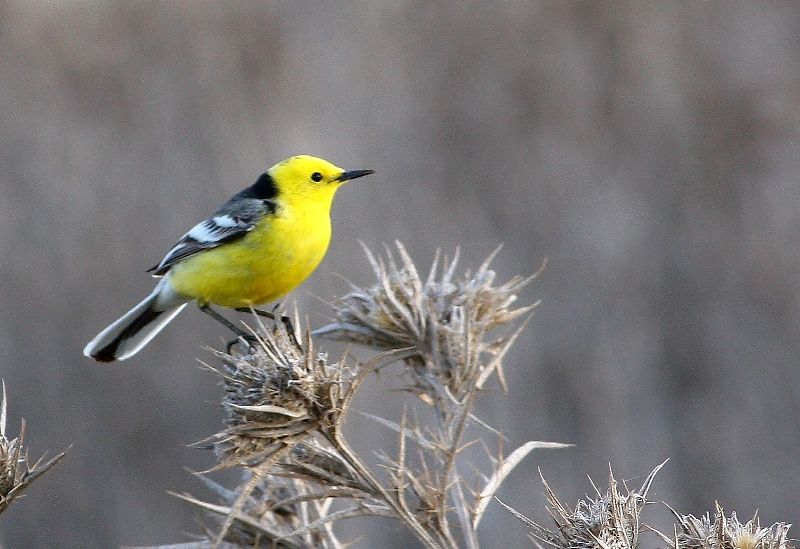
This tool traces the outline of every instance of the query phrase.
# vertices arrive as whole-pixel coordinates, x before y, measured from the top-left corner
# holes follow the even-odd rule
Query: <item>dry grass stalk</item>
[[[66,451],[62,452],[49,460],[45,461],[46,455],[42,455],[35,463],[31,464],[24,444],[25,436],[25,420],[21,421],[20,431],[17,437],[9,439],[6,433],[7,419],[7,398],[5,384],[3,380],[2,385],[2,402],[0,402],[0,513],[6,510],[11,503],[23,495],[23,491],[37,479],[46,473],[65,456]]]
[[[180,497],[225,518],[215,544],[234,543],[244,547],[341,547],[330,526],[340,519],[373,515],[395,518],[407,527],[425,547],[437,548],[478,547],[476,530],[489,501],[512,469],[534,448],[564,446],[553,443],[528,442],[506,457],[483,442],[486,430],[499,440],[502,436],[473,414],[474,401],[494,373],[502,381],[502,360],[522,326],[503,336],[494,336],[494,330],[517,323],[532,307],[512,308],[516,292],[533,279],[517,277],[495,286],[495,273],[488,268],[493,255],[475,272],[456,276],[457,259],[441,263],[438,256],[424,281],[404,248],[397,243],[398,258],[388,251],[381,259],[366,251],[378,281],[367,288],[353,286],[350,293],[332,304],[336,321],[316,331],[316,335],[368,346],[379,352],[370,361],[347,368],[346,357],[333,364],[315,350],[310,335],[288,334],[282,323],[269,330],[260,324],[257,343],[244,356],[218,353],[225,390],[226,429],[205,442],[217,451],[218,467],[243,466],[250,476],[237,491],[225,492],[222,504],[205,503],[186,494]],[[408,390],[433,408],[436,421],[424,427],[404,413],[399,422],[367,415],[399,435],[394,458],[383,452],[381,465],[386,474],[379,475],[352,450],[343,433],[344,422],[359,384],[374,370],[392,362],[402,362],[409,381]],[[460,472],[462,468],[481,469],[465,460],[463,450],[477,442],[482,443],[488,457],[478,485],[467,484]],[[284,497],[275,497],[276,486],[283,490]],[[481,434],[468,439],[476,428]]]

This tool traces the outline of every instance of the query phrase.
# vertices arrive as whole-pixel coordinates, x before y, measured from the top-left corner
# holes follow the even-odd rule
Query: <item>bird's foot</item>
[[[248,350],[253,348],[258,341],[258,338],[252,334],[241,334],[236,338],[227,342],[226,345],[226,353],[230,355],[232,348],[236,345],[240,343],[244,343],[248,345]]]
[[[230,355],[232,347],[238,343],[243,342],[247,344],[251,349],[258,340],[256,336],[236,326],[219,313],[206,304],[202,305],[199,305],[200,310],[211,317],[234,333],[237,337],[226,344],[226,352]]]
[[[287,333],[296,347],[301,348],[300,342],[296,338],[294,327],[291,318],[281,314],[277,319],[275,311],[279,308],[279,304],[272,308],[274,309],[271,312],[253,308],[245,307],[241,307],[235,308],[236,311],[241,312],[247,312],[276,321],[280,320],[284,325]]]

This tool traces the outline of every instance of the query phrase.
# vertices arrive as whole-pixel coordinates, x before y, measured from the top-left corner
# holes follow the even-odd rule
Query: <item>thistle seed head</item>
[[[601,547],[609,549],[633,549],[639,546],[640,515],[646,503],[646,497],[655,476],[666,461],[654,469],[647,477],[639,489],[631,490],[623,483],[624,493],[620,491],[619,486],[611,470],[609,470],[608,488],[604,494],[595,488],[596,498],[588,497],[578,502],[574,509],[567,508],[559,500],[546,481],[542,478],[550,506],[549,511],[556,525],[556,529],[552,530],[542,526],[507,506],[506,507],[527,525],[532,538],[543,544],[560,549],[587,549]]]
[[[699,518],[692,515],[681,515],[673,510],[678,522],[677,531],[673,539],[661,534],[662,539],[671,547],[677,549],[792,549],[788,539],[788,531],[792,524],[779,522],[763,529],[757,516],[744,524],[739,521],[735,512],[726,517],[721,506],[717,502],[713,519],[708,512]]]
[[[262,325],[257,335],[258,341],[252,346],[248,354],[238,355],[216,352],[223,365],[215,371],[223,378],[224,392],[222,403],[225,414],[226,429],[211,438],[221,466],[258,464],[286,444],[293,443],[312,434],[335,415],[344,375],[343,369],[337,364],[329,364],[325,355],[315,351],[309,337],[301,345],[279,322],[274,331],[268,330]]]
[[[364,344],[381,350],[410,349],[406,364],[412,381],[409,390],[425,399],[447,399],[459,401],[469,392],[481,388],[491,373],[497,373],[502,382],[501,360],[516,335],[500,337],[489,334],[495,329],[509,325],[530,311],[535,305],[513,308],[517,292],[536,277],[514,277],[503,284],[495,284],[496,274],[488,268],[498,249],[475,271],[456,275],[458,251],[451,262],[440,261],[438,252],[426,279],[422,278],[402,244],[397,242],[397,254],[388,249],[383,257],[376,257],[365,246],[365,252],[377,279],[373,285],[364,287],[351,284],[351,292],[332,302],[334,321],[313,333],[329,339]]]

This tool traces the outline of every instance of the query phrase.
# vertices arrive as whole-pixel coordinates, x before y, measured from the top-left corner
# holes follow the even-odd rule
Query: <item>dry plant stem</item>
[[[196,505],[201,508],[206,510],[226,517],[231,516],[236,520],[248,525],[269,535],[271,539],[276,539],[280,537],[280,533],[270,529],[268,525],[254,519],[245,513],[238,511],[231,506],[225,506],[213,504],[199,500],[187,494],[180,494],[169,491],[167,493],[180,499]],[[288,549],[307,549],[306,547],[295,543],[290,540],[282,540],[283,545]],[[211,547],[210,542],[205,542],[204,547]],[[224,547],[229,544],[224,542],[218,547]]]
[[[393,509],[409,527],[419,540],[428,547],[435,548],[441,547],[430,535],[419,522],[414,514],[409,511],[403,500],[403,496],[398,493],[396,497],[392,495],[374,475],[351,448],[343,435],[342,428],[346,413],[350,408],[354,395],[363,381],[382,363],[391,358],[408,354],[408,349],[403,348],[385,352],[375,357],[367,363],[352,382],[351,391],[346,394],[341,405],[340,421],[330,426],[324,433],[345,458],[364,479],[375,492],[380,494],[383,501]]]
[[[242,510],[246,501],[250,496],[255,488],[275,463],[287,455],[291,450],[303,437],[298,437],[286,441],[284,447],[277,451],[262,463],[255,467],[248,468],[251,474],[251,478],[247,482],[241,489],[241,492],[237,499],[231,507],[239,514]],[[218,549],[236,517],[231,512],[228,516],[223,524],[213,545],[213,549]]]
[[[332,433],[333,437],[332,441],[337,445],[345,457],[364,478],[375,491],[381,495],[381,499],[401,518],[418,538],[422,542],[428,547],[433,548],[443,547],[433,539],[415,517],[407,508],[404,503],[400,501],[400,497],[393,496],[361,461],[358,457],[350,448],[345,439],[341,436],[341,432],[337,430]]]
[[[443,411],[437,414],[441,417],[457,418],[452,426],[447,420],[440,428],[440,440],[449,442],[445,455],[446,461],[439,489],[441,494],[439,519],[441,529],[448,538],[448,542],[454,547],[458,546],[450,531],[447,519],[449,498],[454,497],[453,504],[457,512],[460,527],[467,546],[471,549],[476,549],[478,545],[475,533],[466,509],[467,504],[463,497],[463,491],[460,491],[460,482],[456,462],[469,413],[478,392],[473,389],[468,393],[456,414],[445,415]],[[451,485],[457,487],[457,493],[452,495],[450,489]],[[462,494],[458,498],[458,492]]]

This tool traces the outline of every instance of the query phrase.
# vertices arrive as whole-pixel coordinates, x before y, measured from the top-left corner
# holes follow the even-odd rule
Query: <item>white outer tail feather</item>
[[[162,279],[151,294],[125,314],[102,331],[82,349],[85,356],[97,358],[97,354],[123,335],[125,331],[143,315],[153,311],[160,313],[133,333],[126,336],[119,341],[114,351],[113,357],[108,360],[124,360],[134,355],[155,337],[187,304],[184,300],[177,301],[173,292],[166,279]]]

